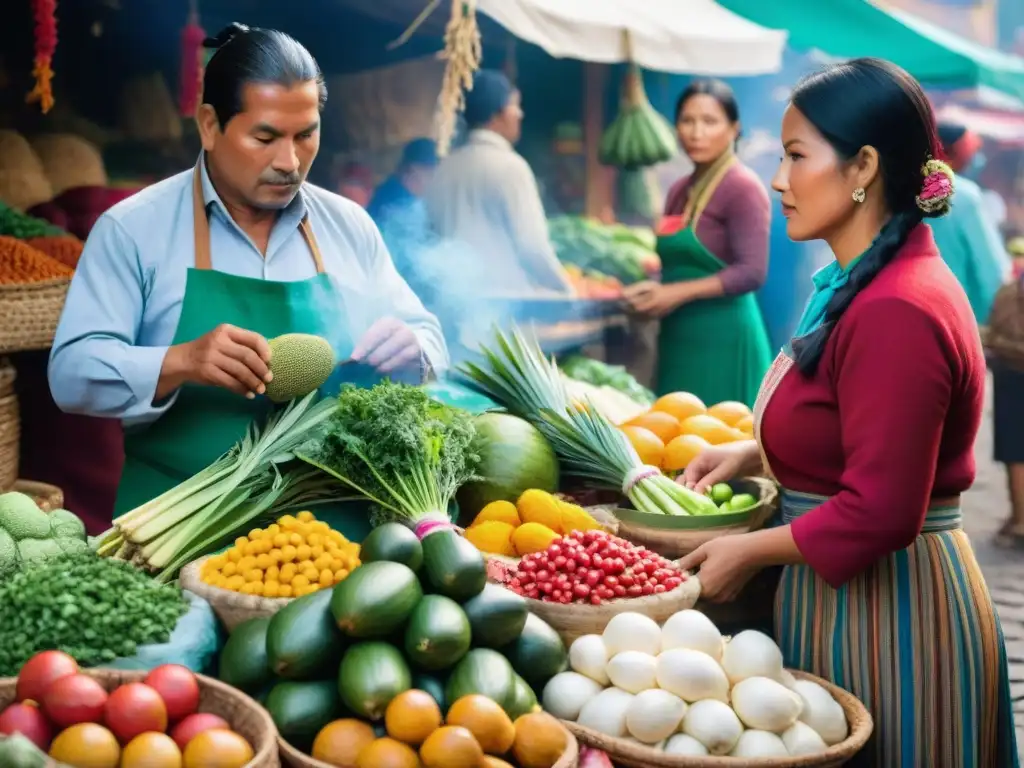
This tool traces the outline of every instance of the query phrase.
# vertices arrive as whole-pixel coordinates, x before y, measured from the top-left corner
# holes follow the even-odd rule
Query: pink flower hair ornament
[[[955,191],[953,170],[947,163],[930,157],[922,167],[923,182],[921,192],[915,198],[918,208],[928,217],[938,217],[946,214],[952,207],[951,202]]]

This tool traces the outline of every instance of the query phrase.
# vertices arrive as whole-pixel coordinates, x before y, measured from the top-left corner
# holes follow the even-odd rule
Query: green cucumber
[[[404,638],[404,645],[407,658],[415,665],[423,669],[433,671],[449,668],[463,657],[470,648],[471,640],[471,630],[470,623],[461,607],[451,599],[438,595],[425,595],[410,614]]]
[[[434,674],[422,672],[418,672],[413,675],[412,682],[412,688],[424,691],[431,695],[437,703],[442,713],[446,713],[448,710],[445,697],[445,679]]]
[[[370,532],[361,545],[360,552],[360,559],[362,563],[382,561],[398,562],[418,572],[423,562],[423,550],[420,542],[415,533],[407,527],[399,523],[392,522],[383,524]]]
[[[254,694],[266,686],[272,680],[272,673],[269,665],[267,648],[270,617],[260,617],[245,621],[234,628],[221,652],[219,662],[218,679],[249,694]]]
[[[433,591],[460,602],[466,601],[480,593],[486,584],[486,569],[483,555],[471,543],[460,536],[452,529],[443,529],[428,533],[422,540],[424,556],[424,570],[427,582]]]
[[[300,680],[324,677],[324,670],[334,670],[340,662],[344,639],[337,627],[331,611],[332,591],[327,589],[322,589],[290,602],[270,619],[266,643],[267,658],[271,669],[277,677],[288,680]]]
[[[499,648],[510,643],[520,636],[527,622],[528,608],[525,599],[505,588],[492,584],[487,584],[482,592],[464,603],[462,607],[469,621],[472,631],[473,645],[494,648]]]
[[[387,636],[402,626],[422,596],[422,589],[414,571],[399,563],[381,561],[360,565],[343,581],[334,588],[331,603],[331,611],[338,627],[345,635],[355,638],[378,638]]]
[[[404,658],[394,646],[383,642],[363,642],[350,647],[343,658],[338,675],[338,691],[344,704],[357,716],[373,721],[380,720],[384,715],[387,706],[394,697],[411,688],[411,672]]]
[[[343,711],[336,684],[332,681],[284,682],[276,684],[267,697],[265,707],[273,720],[282,739],[303,751],[308,751],[320,730],[326,725],[339,717]]]
[[[539,709],[538,701],[535,692],[521,676],[515,673],[512,693],[504,704],[504,708],[509,717],[514,721],[520,716],[531,713]]]
[[[446,684],[445,699],[451,704],[466,695],[479,694],[486,696],[502,706],[509,700],[514,688],[514,672],[508,660],[497,652],[489,649],[473,649],[453,669]]]
[[[568,656],[565,646],[557,632],[543,620],[531,613],[527,618],[523,631],[514,642],[502,649],[511,663],[514,670],[526,680],[534,690],[541,690],[552,677],[568,668]]]

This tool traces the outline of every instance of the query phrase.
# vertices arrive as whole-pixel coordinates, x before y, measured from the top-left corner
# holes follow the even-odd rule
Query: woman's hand
[[[677,481],[698,493],[702,493],[715,484],[729,481],[735,478],[757,473],[761,463],[760,451],[755,440],[744,440],[728,444],[715,446],[704,450],[688,465]]]
[[[763,568],[756,561],[754,543],[749,534],[723,535],[706,543],[679,560],[679,567],[685,571],[691,571],[699,567],[698,577],[701,585],[700,598],[714,602],[727,602],[735,600],[749,580]]]
[[[653,318],[662,318],[681,306],[689,300],[685,289],[686,283],[663,284],[652,281],[642,281],[625,287],[623,291],[625,299],[631,310],[638,314]]]

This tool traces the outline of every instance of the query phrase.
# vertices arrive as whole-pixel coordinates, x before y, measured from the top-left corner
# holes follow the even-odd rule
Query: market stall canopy
[[[1024,147],[1024,112],[1006,112],[990,110],[973,109],[957,104],[948,104],[938,111],[938,119],[961,124],[986,138],[1002,144]]]
[[[516,36],[538,46],[554,57],[569,58],[598,63],[618,63],[628,61],[631,47],[633,60],[643,68],[671,73],[712,74],[723,76],[764,74],[780,70],[787,33],[766,28],[738,16],[711,0],[689,0],[684,5],[675,0],[502,0],[478,0],[478,8]],[[630,32],[628,46],[623,32]]]
[[[1024,101],[1024,59],[999,52],[976,43],[908,14],[884,9],[863,0],[719,0],[726,8],[758,24],[789,31],[789,44],[798,49],[819,49],[832,56],[846,58],[873,56],[888,59],[900,65],[927,86],[949,88],[992,88]]]

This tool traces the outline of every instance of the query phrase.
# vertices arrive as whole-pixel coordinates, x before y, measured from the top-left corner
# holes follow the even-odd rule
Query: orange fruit
[[[733,401],[724,401],[711,406],[707,410],[707,414],[718,419],[729,426],[735,427],[741,420],[752,417],[752,412],[750,408],[741,402]]]
[[[720,420],[710,415],[705,414],[692,416],[681,423],[681,433],[698,436],[703,438],[713,445],[721,444],[735,441],[747,437],[742,433],[730,427]]]
[[[356,768],[420,768],[421,762],[416,752],[408,745],[391,738],[384,737],[376,740],[364,748],[359,754],[356,764]]]
[[[749,436],[753,436],[754,432],[754,419],[752,415],[742,419],[731,426]]]
[[[232,731],[216,729],[201,732],[189,742],[184,752],[184,768],[242,768],[253,759],[254,753],[252,747],[244,737]]]
[[[354,766],[361,751],[377,738],[373,728],[367,723],[356,719],[348,718],[333,721],[322,728],[315,738],[311,753],[312,757],[334,766]]]
[[[550,768],[561,758],[568,744],[568,733],[556,718],[546,712],[536,712],[519,717],[514,724],[516,735],[512,752],[518,764],[523,768]]]
[[[637,452],[642,462],[660,468],[665,448],[663,441],[655,434],[649,430],[639,426],[625,426],[620,429]]]
[[[483,750],[471,732],[465,728],[456,726],[443,726],[430,735],[420,748],[420,757],[426,768],[478,768],[483,759]]]
[[[463,727],[470,731],[477,740],[484,752],[490,754],[504,754],[511,748],[515,738],[515,730],[512,722],[502,707],[488,697],[477,694],[470,694],[458,699],[448,711],[445,722],[449,725]]]
[[[675,438],[666,445],[662,465],[663,469],[670,471],[677,471],[685,469],[700,453],[712,445],[707,440],[697,434],[682,434]]]
[[[673,415],[663,412],[651,410],[627,422],[624,426],[635,426],[647,429],[659,437],[662,442],[666,443],[678,435],[680,430],[679,420]]]
[[[682,421],[691,416],[705,413],[707,409],[704,403],[697,396],[687,392],[672,392],[658,398],[652,407],[652,410],[667,413]]]
[[[421,690],[412,689],[404,692],[392,699],[385,710],[385,726],[389,736],[399,741],[418,746],[432,733],[442,725],[442,714],[436,700],[429,694]]]
[[[49,756],[59,763],[63,763],[80,768],[117,768],[120,757],[120,748],[115,737],[107,728],[91,723],[82,723],[71,726],[60,733],[51,744]]]
[[[183,757],[177,745],[169,736],[162,733],[152,732],[145,732],[132,739],[123,749],[119,768],[181,768]]]

